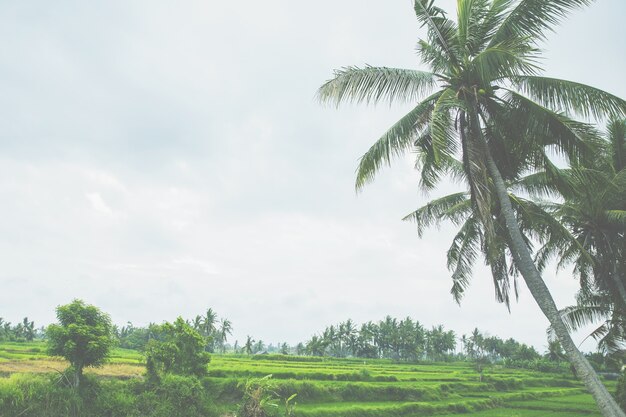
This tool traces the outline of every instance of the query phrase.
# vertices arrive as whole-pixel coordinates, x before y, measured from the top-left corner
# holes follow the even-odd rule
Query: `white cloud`
[[[85,193],[85,196],[92,206],[94,210],[106,215],[112,217],[114,216],[114,212],[104,201],[99,193],[95,192]]]

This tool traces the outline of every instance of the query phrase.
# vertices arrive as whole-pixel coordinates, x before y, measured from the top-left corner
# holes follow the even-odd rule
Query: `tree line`
[[[232,322],[226,318],[220,318],[212,308],[208,308],[205,313],[201,315],[196,315],[192,320],[186,319],[185,323],[195,330],[202,338],[205,351],[211,353],[218,352],[225,353],[228,347],[227,340],[232,333],[233,329]],[[159,333],[162,329],[161,324],[151,323],[144,327],[133,325],[130,321],[127,324],[122,326],[113,325],[112,329],[113,335],[119,346],[123,348],[138,350],[144,350],[149,341],[158,337]]]
[[[14,342],[31,341],[45,337],[45,328],[35,328],[34,321],[29,320],[28,317],[24,317],[22,321],[14,325],[10,322],[5,321],[1,316],[0,319],[0,341],[9,341]]]
[[[459,338],[454,331],[445,329],[443,325],[433,326],[429,329],[416,320],[409,317],[399,320],[389,316],[377,322],[370,321],[358,327],[351,319],[326,327],[324,331],[311,337],[307,342],[297,344],[294,353],[306,355],[337,357],[341,358],[352,357],[373,359],[378,358],[409,362],[432,361],[470,360],[484,355],[494,362],[507,360],[520,361],[529,361],[542,358],[535,348],[519,342],[511,338],[504,340],[496,336],[486,336],[476,328],[469,336],[463,335]]]

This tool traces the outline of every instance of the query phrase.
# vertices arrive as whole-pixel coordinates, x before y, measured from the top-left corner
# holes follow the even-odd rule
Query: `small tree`
[[[210,361],[210,355],[205,350],[205,341],[202,336],[180,317],[173,323],[165,323],[157,327],[155,338],[149,341],[146,347],[146,354],[148,376],[153,379],[160,380],[160,375],[170,373],[184,375],[205,376],[208,370],[207,366]]]
[[[83,374],[84,367],[101,366],[107,358],[113,343],[111,322],[110,317],[95,306],[85,304],[82,300],[74,300],[73,303],[56,307],[56,313],[59,324],[53,324],[48,327],[46,332],[48,337],[48,353],[57,356],[62,356],[70,362],[74,377],[74,386],[79,387]]]

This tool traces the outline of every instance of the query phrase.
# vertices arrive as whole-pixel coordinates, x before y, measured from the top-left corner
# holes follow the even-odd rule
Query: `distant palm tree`
[[[357,189],[371,181],[382,166],[389,163],[393,157],[413,150],[417,155],[417,164],[421,169],[421,185],[427,189],[433,188],[442,176],[449,173],[461,175],[470,189],[471,207],[482,230],[483,254],[495,277],[498,299],[508,303],[509,276],[507,251],[514,267],[521,275],[539,306],[554,328],[573,365],[605,416],[625,416],[572,340],[553,299],[534,262],[526,237],[522,234],[505,182],[520,172],[517,166],[512,174],[507,169],[508,159],[515,158],[521,146],[529,157],[524,161],[528,170],[547,165],[546,146],[555,147],[574,161],[588,152],[587,142],[595,139],[594,130],[569,118],[564,112],[599,118],[626,114],[626,102],[606,92],[578,83],[539,76],[537,43],[571,10],[589,4],[591,0],[457,0],[457,22],[448,18],[443,10],[434,5],[434,0],[415,0],[414,8],[418,21],[428,29],[428,39],[419,41],[418,52],[422,60],[431,67],[431,71],[422,71],[375,67],[348,67],[335,72],[335,77],[319,89],[320,101],[338,104],[348,101],[375,103],[382,101],[418,102],[417,106],[387,131],[360,160],[357,176]],[[460,172],[453,158],[458,152],[463,157]],[[505,233],[496,232],[502,226]]]
[[[232,323],[227,319],[221,319],[220,321],[219,336],[219,342],[221,347],[222,353],[225,353],[225,348],[226,344],[227,336],[232,334]]]
[[[196,315],[191,324],[194,330],[198,331],[201,335],[206,336],[207,336],[204,330],[203,321],[203,317],[199,315]]]
[[[251,355],[253,353],[254,341],[255,343],[254,339],[251,338],[251,336],[247,336],[246,342],[245,343],[242,349],[247,355]]]
[[[22,322],[24,338],[28,341],[33,341],[35,337],[35,332],[34,321],[29,321],[27,317],[25,317]]]
[[[557,363],[567,359],[560,344],[557,340],[552,340],[548,342],[548,350],[546,356],[549,360]]]
[[[208,336],[213,335],[216,329],[215,325],[217,322],[217,315],[215,311],[210,307],[206,312],[206,313],[202,319],[202,324],[205,335]]]

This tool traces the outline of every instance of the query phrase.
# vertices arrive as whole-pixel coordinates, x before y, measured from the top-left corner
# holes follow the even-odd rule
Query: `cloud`
[[[108,216],[113,217],[114,215],[113,210],[107,205],[99,194],[95,192],[90,193],[86,193],[85,196],[92,206],[94,210],[95,210]]]

